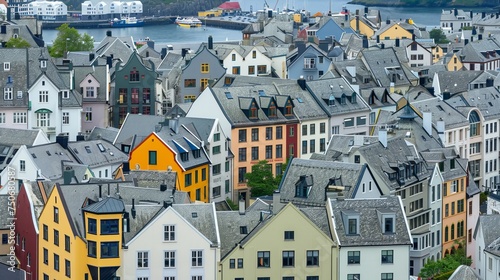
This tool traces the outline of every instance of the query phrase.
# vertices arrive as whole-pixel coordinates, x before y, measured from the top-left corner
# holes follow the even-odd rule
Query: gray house
[[[328,55],[328,53],[317,46],[313,44],[305,44],[301,42],[296,42],[297,48],[289,54],[287,58],[288,76],[289,79],[298,79],[302,76],[307,80],[316,80],[329,71],[332,60]],[[343,51],[342,53],[339,55],[343,55]]]

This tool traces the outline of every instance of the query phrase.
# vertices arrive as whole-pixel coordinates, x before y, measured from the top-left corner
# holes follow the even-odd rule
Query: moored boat
[[[140,19],[138,19],[134,17],[125,17],[127,18],[118,19],[116,18],[110,22],[111,27],[115,28],[130,27],[139,27],[144,26],[144,21]]]
[[[193,17],[189,17],[185,18],[177,17],[177,20],[176,18],[175,23],[182,27],[200,27],[202,26],[202,22],[197,18]]]

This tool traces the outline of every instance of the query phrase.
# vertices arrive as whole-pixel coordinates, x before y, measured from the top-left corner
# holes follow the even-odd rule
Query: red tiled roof
[[[225,10],[241,10],[241,8],[239,2],[224,2],[226,3],[222,3],[218,8]],[[0,0],[1,1],[3,0]]]

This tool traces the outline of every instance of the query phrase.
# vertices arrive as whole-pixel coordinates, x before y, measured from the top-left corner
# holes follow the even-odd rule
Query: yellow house
[[[463,64],[460,59],[455,52],[452,55],[445,64],[448,71],[458,71],[462,69],[463,68]]]
[[[375,34],[376,30],[375,28],[362,18],[354,17],[350,20],[350,26],[353,30],[358,31],[359,31],[359,34],[364,35],[365,35],[370,38],[371,37]]]
[[[39,257],[39,267],[38,274],[40,279],[91,279],[95,280],[112,279],[121,262],[119,254],[122,240],[122,218],[124,211],[124,205],[122,201],[115,198],[109,197],[101,201],[93,203],[83,197],[81,201],[69,203],[78,207],[69,207],[60,186],[56,184],[52,191],[42,212],[39,219],[38,253]],[[79,216],[83,211],[83,219]]]
[[[390,25],[379,31],[378,33],[380,40],[393,40],[397,38],[402,39],[411,39],[413,34],[398,24],[398,23],[394,23]]]
[[[438,45],[436,45],[431,48],[431,52],[433,56],[433,63],[435,63],[437,62],[443,57],[444,53],[443,49]]]
[[[188,132],[186,128],[183,126],[178,129],[178,133],[171,132],[169,128],[165,128],[158,132],[153,132],[134,148],[130,154],[129,164],[131,169],[140,170],[171,170],[177,172],[178,176],[179,187],[181,191],[188,192],[189,196],[192,201],[196,200],[205,202],[209,202],[208,178],[209,170],[209,160],[201,145],[201,141]]]
[[[329,230],[321,229],[316,225],[329,223],[325,208],[311,208],[299,209],[289,202],[277,214],[265,219],[253,229],[248,229],[249,234],[240,240],[236,240],[237,244],[234,248],[222,257],[219,270],[219,279],[261,279],[285,279],[285,277],[294,277],[294,279],[309,279],[309,277],[316,277],[313,279],[336,279],[337,271],[336,261],[338,256],[335,244],[330,235]],[[219,228],[225,227],[224,223],[231,223],[234,227],[234,221],[220,219]],[[326,215],[311,215],[322,212]],[[225,238],[221,230],[221,239]],[[315,220],[308,218],[313,216]],[[239,231],[245,230],[240,227]]]

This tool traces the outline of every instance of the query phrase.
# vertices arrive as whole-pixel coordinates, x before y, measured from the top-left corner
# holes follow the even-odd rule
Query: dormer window
[[[451,159],[450,160],[450,169],[455,169],[455,159],[453,158]]]
[[[384,217],[384,229],[383,227],[384,233],[394,233],[394,218],[392,217]]]
[[[199,149],[197,150],[193,150],[193,154],[194,158],[199,158],[201,154],[201,153]]]
[[[360,234],[360,217],[359,213],[353,210],[344,210],[346,211],[342,211],[342,215],[345,232],[346,235],[356,235]]]
[[[331,106],[335,106],[335,99],[333,95],[330,95],[328,102],[328,105]]]
[[[269,113],[268,117],[275,117],[277,116],[276,107],[274,104],[270,106],[269,109]]]
[[[295,185],[295,197],[306,198],[308,198],[310,192],[313,184],[313,179],[312,175],[301,175],[299,179]]]
[[[10,62],[4,62],[4,71],[10,71]]]
[[[351,103],[354,104],[358,103],[357,102],[356,97],[356,93],[352,93],[351,99]]]
[[[341,98],[341,104],[344,105],[346,104],[346,99],[345,95],[342,95]]]
[[[378,209],[377,212],[379,219],[380,224],[382,233],[385,234],[394,234],[395,232],[395,212],[389,209]]]
[[[47,61],[45,60],[41,60],[40,63],[40,67],[43,68],[47,68]]]
[[[62,98],[65,99],[69,99],[69,91],[68,90],[64,90],[63,92],[62,90]]]
[[[180,155],[182,161],[184,162],[189,160],[189,154],[186,152],[182,153]]]

